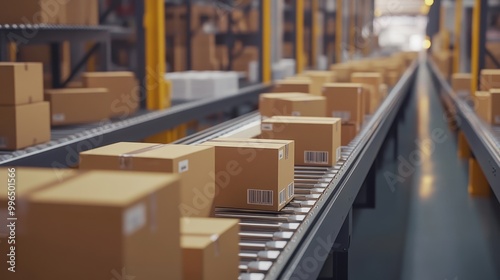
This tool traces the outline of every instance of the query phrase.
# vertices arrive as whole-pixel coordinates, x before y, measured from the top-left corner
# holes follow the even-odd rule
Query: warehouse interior
[[[500,280],[500,14],[500,2],[491,0],[19,0],[0,2],[0,279],[101,279],[105,280],[216,279],[303,279],[338,280],[387,279]]]

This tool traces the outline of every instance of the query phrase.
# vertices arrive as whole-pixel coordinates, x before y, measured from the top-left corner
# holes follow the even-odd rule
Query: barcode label
[[[273,129],[273,124],[262,124],[261,126],[261,130],[266,131],[272,131]]]
[[[60,122],[65,120],[65,114],[59,113],[57,114],[53,114],[52,117],[52,121],[56,122]]]
[[[6,148],[7,146],[7,138],[5,137],[0,137],[0,148]]]
[[[141,203],[127,209],[123,214],[123,234],[126,236],[130,235],[134,233],[138,230],[142,228],[146,223],[146,207],[144,203]]]
[[[247,204],[262,205],[267,205],[272,206],[273,204],[273,191],[267,190],[262,190],[248,189],[247,192]]]
[[[183,160],[178,163],[178,173],[182,173],[188,171],[189,169],[189,160]]]
[[[279,152],[279,160],[282,160],[284,157],[284,153],[283,149],[280,149]]]
[[[320,164],[328,163],[329,153],[325,151],[304,151],[304,162],[307,163],[322,163]]]
[[[282,189],[284,190],[280,191],[279,196],[279,205],[280,205],[286,202],[286,189]]]
[[[288,196],[287,198],[289,199],[293,197],[294,195],[294,184],[293,182],[289,184],[287,188]]]
[[[336,118],[340,118],[345,122],[349,121],[351,118],[351,113],[348,111],[333,111],[332,113],[332,117]]]
[[[496,124],[500,124],[500,115],[496,115],[494,119],[494,123]]]
[[[293,111],[291,114],[291,116],[301,116],[301,113],[298,111]]]
[[[341,157],[341,147],[339,146],[336,150],[336,160],[338,161]]]

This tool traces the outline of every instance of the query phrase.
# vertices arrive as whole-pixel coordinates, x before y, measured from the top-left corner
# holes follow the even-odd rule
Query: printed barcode
[[[279,205],[280,205],[286,202],[286,192],[285,194],[286,189],[282,189],[284,190],[280,191],[279,196]]]
[[[293,182],[289,184],[287,188],[288,190],[288,199],[294,196],[294,184]]]
[[[273,191],[265,190],[260,190],[248,189],[247,192],[247,204],[262,205],[268,205],[272,206],[273,204]]]
[[[324,151],[305,151],[304,154],[304,162],[307,163],[328,163],[328,152]]]
[[[7,141],[5,137],[0,137],[0,148],[6,148],[7,146]]]
[[[261,130],[265,131],[269,131],[273,130],[273,124],[262,124],[261,126]]]

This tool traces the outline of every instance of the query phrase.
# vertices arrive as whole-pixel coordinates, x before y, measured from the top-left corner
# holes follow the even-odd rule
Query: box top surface
[[[286,97],[297,96],[310,96],[310,94],[304,93],[293,92],[289,93],[264,93],[259,96],[260,98],[279,99]]]
[[[302,81],[300,80],[306,81],[310,81],[311,79],[310,77],[306,76],[289,76],[291,77],[286,77],[285,80],[297,80]]]
[[[279,143],[275,143],[260,141],[252,141],[257,139],[249,139],[245,139],[245,141],[240,141],[237,139],[229,138],[225,138],[215,141],[211,141],[205,142],[201,145],[204,145],[218,147],[238,148],[265,149],[277,150],[282,148],[289,143],[286,143],[287,140],[284,140]],[[257,140],[265,140],[263,139],[259,139]],[[292,142],[294,141],[289,141]]]
[[[63,170],[52,168],[35,168],[17,167],[15,173],[16,195],[18,198],[31,193],[43,187],[48,184],[57,183],[65,179],[78,173],[76,170],[67,169]],[[9,175],[8,168],[0,168],[0,182],[8,182]],[[7,191],[0,191],[0,199],[5,199],[7,196]]]
[[[29,66],[27,67],[34,66],[38,66],[42,67],[42,63],[38,62],[0,62],[0,67],[24,67]]]
[[[309,96],[289,96],[281,98],[280,98],[281,100],[290,101],[312,101],[325,100],[327,99],[323,96],[307,95]]]
[[[86,72],[82,74],[82,77],[110,77],[108,78],[115,77],[135,77],[133,72],[125,71],[113,71],[109,72]]]
[[[359,88],[363,87],[363,84],[361,83],[325,83],[323,86],[323,87],[328,88]]]
[[[278,117],[274,116],[274,117],[267,119],[263,120],[262,123],[284,123],[305,124],[334,124],[341,121],[341,119],[339,118],[317,117],[290,117],[290,118],[278,116]]]
[[[87,151],[81,153],[81,155],[119,156],[127,154],[132,155],[135,157],[148,158],[152,158],[175,159],[180,157],[184,157],[191,154],[211,149],[209,147],[205,147],[192,145],[162,144],[143,143],[121,142]]]
[[[382,78],[382,74],[381,73],[373,72],[354,72],[351,77],[356,78]]]
[[[457,78],[464,79],[471,79],[472,76],[471,73],[456,73],[452,74],[452,76],[453,79],[459,79]]]
[[[492,95],[496,95],[500,94],[500,89],[496,88],[492,88],[494,89],[490,89],[489,94]]]
[[[281,80],[274,82],[278,85],[310,85],[312,82],[310,80],[302,79],[289,79],[285,80]]]
[[[210,235],[205,236],[185,235],[181,235],[181,248],[186,249],[204,249],[214,242],[216,240],[215,236],[208,236]]]
[[[481,75],[500,75],[500,69],[482,69],[481,71]]]
[[[44,91],[44,94],[51,95],[58,95],[77,94],[85,94],[104,93],[108,93],[108,89],[104,88],[66,88],[62,89],[49,89]]]
[[[86,205],[119,206],[125,206],[137,200],[154,193],[170,184],[175,183],[178,179],[178,175],[172,174],[153,173],[145,172],[109,171],[90,171],[88,172],[82,172],[75,176],[55,185],[52,187],[35,193],[30,199],[35,202]]]
[[[220,235],[234,227],[238,226],[239,220],[235,219],[209,218],[181,218],[181,234],[202,235],[211,235],[216,234]]]

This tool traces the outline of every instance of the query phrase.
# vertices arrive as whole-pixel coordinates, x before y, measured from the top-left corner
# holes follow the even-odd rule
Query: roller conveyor
[[[216,209],[216,217],[227,218],[235,218],[240,220],[240,279],[288,279],[295,275],[308,256],[312,256],[315,242],[326,240],[330,248],[341,229],[357,194],[392,124],[415,77],[418,64],[414,63],[386,99],[374,115],[370,116],[358,136],[347,146],[342,148],[341,160],[333,167],[295,166],[295,197],[280,213],[232,209]],[[260,115],[254,113],[226,123],[176,142],[184,144],[199,144],[218,137],[232,136],[260,126]],[[311,273],[311,278],[317,277],[320,267]]]

